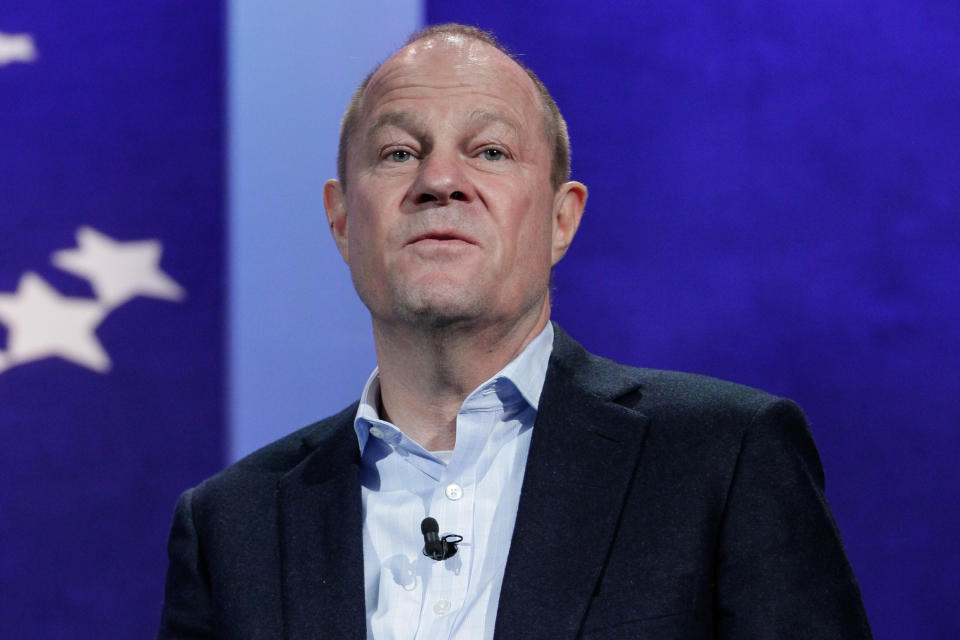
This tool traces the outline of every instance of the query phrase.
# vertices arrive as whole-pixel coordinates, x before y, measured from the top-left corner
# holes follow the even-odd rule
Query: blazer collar
[[[357,404],[342,412],[322,422],[304,438],[302,446],[310,453],[295,467],[283,476],[278,484],[279,536],[283,611],[285,639],[326,637],[361,640],[365,638],[365,616],[359,452],[352,424]]]
[[[640,385],[629,369],[590,354],[555,325],[556,336],[550,364],[533,433],[509,556],[499,602],[495,636],[501,638],[543,637],[558,638],[577,636],[615,535],[620,514],[632,484],[649,420],[643,415],[617,403],[640,393]]]

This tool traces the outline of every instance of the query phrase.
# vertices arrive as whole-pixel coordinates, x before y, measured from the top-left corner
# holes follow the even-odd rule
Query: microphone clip
[[[434,545],[428,550],[426,544],[423,550],[424,555],[436,561],[446,560],[456,554],[458,550],[457,545],[463,540],[462,536],[455,534],[446,534]]]
[[[421,524],[421,531],[424,537],[425,544],[423,550],[423,555],[437,561],[445,560],[451,557],[457,553],[457,545],[462,541],[463,537],[455,534],[449,534],[445,535],[441,538],[439,535],[439,527],[437,521],[431,517],[426,517]]]

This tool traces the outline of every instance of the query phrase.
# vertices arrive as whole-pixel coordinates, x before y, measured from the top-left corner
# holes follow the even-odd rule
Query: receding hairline
[[[555,190],[570,177],[570,147],[567,126],[551,94],[536,74],[500,43],[492,33],[467,25],[448,23],[427,27],[412,34],[404,45],[367,75],[352,96],[341,122],[337,162],[337,173],[344,190],[347,184],[347,164],[348,144],[359,126],[363,111],[363,98],[374,76],[395,55],[412,44],[432,38],[458,36],[488,45],[507,57],[522,70],[534,85],[534,93],[538,96],[543,117],[544,134],[551,149],[551,163],[550,180]]]

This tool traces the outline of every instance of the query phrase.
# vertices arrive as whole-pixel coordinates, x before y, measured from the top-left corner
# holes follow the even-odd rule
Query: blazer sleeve
[[[165,594],[157,640],[205,640],[214,638],[210,582],[207,573],[194,521],[192,501],[194,492],[192,488],[181,495],[177,503],[168,543],[169,566],[166,579]]]
[[[726,639],[766,638],[771,639],[869,639],[871,634],[858,586],[824,494],[824,478],[820,460],[802,410],[789,400],[775,399],[760,407],[744,435],[727,499],[718,543],[716,606],[718,638]]]

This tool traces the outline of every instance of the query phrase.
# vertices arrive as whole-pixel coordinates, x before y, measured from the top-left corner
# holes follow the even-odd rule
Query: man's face
[[[549,268],[561,257],[577,226],[557,220],[571,182],[555,192],[550,183],[551,149],[545,137],[541,101],[530,78],[505,55],[482,42],[447,36],[418,41],[397,53],[374,74],[364,94],[360,123],[348,145],[346,190],[333,180],[325,186],[325,202],[331,227],[360,296],[376,320],[440,326],[455,323],[511,322],[548,309]],[[574,195],[577,223],[586,191]]]

